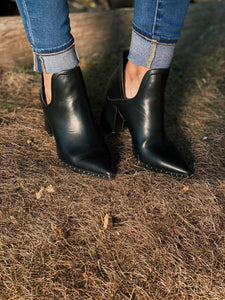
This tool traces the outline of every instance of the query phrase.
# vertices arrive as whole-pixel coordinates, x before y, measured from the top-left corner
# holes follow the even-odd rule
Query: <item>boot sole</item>
[[[95,178],[108,180],[109,181],[113,180],[115,177],[115,175],[114,174],[106,175],[99,173],[92,172],[85,169],[82,169],[69,164],[63,160],[58,156],[59,159],[62,164],[67,168],[68,168],[73,171],[80,174],[85,175],[91,176]]]
[[[177,178],[186,178],[191,176],[192,174],[189,175],[166,170],[164,169],[157,168],[150,165],[144,163],[140,160],[139,156],[135,151],[133,143],[132,144],[132,149],[133,155],[139,166],[143,167],[148,170],[151,171],[153,171],[157,173],[165,174],[170,175]]]
[[[157,168],[150,165],[144,163],[140,160],[139,156],[136,152],[132,141],[132,152],[135,159],[138,165],[145,168],[145,169],[149,171],[153,171],[157,173],[165,174],[170,175],[177,178],[186,178],[191,176],[193,174],[187,174],[187,175],[171,171],[170,171],[163,169]],[[105,136],[114,136],[119,133],[115,131],[111,132],[105,132]],[[125,128],[125,127],[120,131],[121,133]]]

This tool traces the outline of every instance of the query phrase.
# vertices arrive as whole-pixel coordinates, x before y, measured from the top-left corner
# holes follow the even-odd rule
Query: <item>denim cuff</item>
[[[150,69],[165,69],[169,68],[172,60],[175,47],[175,44],[167,44],[156,42],[158,41],[148,39],[143,36],[139,35],[138,33],[133,30],[132,33],[131,43],[129,52],[128,59],[135,64],[144,66]]]
[[[54,53],[45,54],[41,54],[34,52],[33,53],[34,67],[34,71],[36,71],[44,73],[57,73],[63,71],[64,71],[75,68],[78,64],[79,63],[79,59],[75,49],[75,48],[74,44],[67,49],[66,50]]]

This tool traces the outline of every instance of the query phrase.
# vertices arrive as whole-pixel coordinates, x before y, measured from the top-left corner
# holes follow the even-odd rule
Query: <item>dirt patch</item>
[[[108,139],[115,159],[119,159],[117,179],[109,182],[77,174],[62,167],[56,156],[54,140],[48,137],[43,128],[43,118],[39,100],[39,75],[31,72],[30,68],[3,70],[0,74],[0,204],[0,299],[160,299],[224,299],[225,257],[225,233],[224,229],[225,205],[225,140],[224,129],[225,69],[224,6],[219,7],[196,6],[199,10],[195,17],[187,19],[182,38],[179,42],[171,70],[166,99],[166,121],[168,133],[189,162],[194,165],[195,173],[191,178],[178,179],[165,175],[149,172],[137,165],[132,155],[129,131]],[[103,53],[95,60],[80,56],[90,98],[97,120],[101,110],[103,99],[102,91],[111,72],[120,60],[117,52]],[[112,224],[105,229],[104,221],[106,213],[111,216]],[[208,15],[214,13],[214,18],[208,25]]]

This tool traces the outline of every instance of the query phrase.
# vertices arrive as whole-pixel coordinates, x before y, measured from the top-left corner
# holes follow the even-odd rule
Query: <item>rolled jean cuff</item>
[[[128,59],[135,64],[144,66],[150,69],[165,69],[169,68],[172,60],[175,47],[175,44],[170,44],[160,43],[154,40],[151,40],[139,34],[133,30],[132,32],[131,43],[129,52]]]
[[[71,45],[70,47],[62,51],[54,53],[41,54],[34,52],[33,53],[34,67],[34,71],[36,71],[44,73],[56,73],[67,70],[75,68],[78,64],[79,63],[79,59],[75,49],[75,45]]]

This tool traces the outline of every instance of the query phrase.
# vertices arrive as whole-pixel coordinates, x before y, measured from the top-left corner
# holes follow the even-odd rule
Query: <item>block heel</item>
[[[49,136],[52,137],[53,135],[53,133],[49,123],[46,117],[44,117],[45,127],[45,129]]]
[[[106,100],[103,110],[102,114],[101,123],[103,129],[106,135],[107,134],[114,134],[119,132],[123,130],[125,126],[125,121],[118,109],[111,103],[110,102]]]

